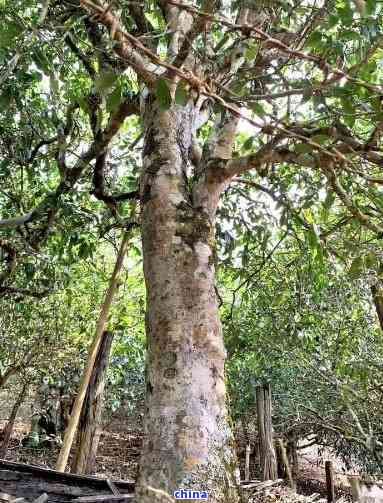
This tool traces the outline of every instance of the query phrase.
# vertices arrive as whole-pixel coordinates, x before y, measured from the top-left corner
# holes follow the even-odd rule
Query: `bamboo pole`
[[[86,365],[70,418],[68,426],[65,432],[63,443],[56,465],[56,470],[61,472],[65,471],[71,449],[80,418],[82,408],[89,384],[95,362],[103,335],[105,329],[108,321],[110,310],[114,297],[119,285],[119,277],[122,269],[124,258],[126,254],[130,237],[130,232],[125,231],[122,238],[115,265],[105,296],[104,301],[101,307],[100,313],[96,328],[95,336],[89,350],[88,357]]]

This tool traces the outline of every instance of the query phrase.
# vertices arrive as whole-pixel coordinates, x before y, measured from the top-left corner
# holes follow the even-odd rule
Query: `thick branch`
[[[143,81],[148,85],[153,85],[157,78],[153,71],[154,69],[150,63],[142,54],[147,56],[152,54],[150,50],[141,43],[137,38],[130,34],[123,31],[119,21],[113,13],[109,9],[105,9],[89,0],[80,0],[81,6],[93,15],[95,20],[101,23],[109,30],[111,39],[115,42],[114,47],[115,52],[132,67]]]
[[[214,166],[216,161],[212,160],[212,165],[222,176],[229,180],[236,176],[251,170],[256,170],[262,175],[266,175],[265,165],[276,163],[290,162],[295,163],[304,160],[301,156],[285,147],[276,148],[274,141],[261,147],[256,153],[246,156],[232,159],[225,162],[221,161],[222,172]],[[307,159],[304,163],[307,164]]]
[[[185,34],[184,39],[180,48],[172,64],[177,67],[181,67],[186,60],[191,51],[194,40],[204,31],[208,29],[212,22],[205,16],[198,16],[194,21],[189,31]],[[218,7],[220,2],[216,0],[204,0],[202,5],[202,9],[205,13],[209,14],[213,14]]]

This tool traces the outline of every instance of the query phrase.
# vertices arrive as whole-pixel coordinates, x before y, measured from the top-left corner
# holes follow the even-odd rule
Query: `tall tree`
[[[1,80],[7,84],[0,98],[7,107],[3,146],[6,167],[28,163],[31,180],[41,179],[42,186],[33,185],[30,195],[8,186],[6,216],[0,223],[8,239],[16,229],[34,250],[50,237],[68,213],[78,212],[91,178],[95,197],[106,204],[117,225],[126,225],[122,202],[140,195],[142,244],[147,295],[147,335],[148,339],[146,435],[137,489],[139,503],[152,501],[151,489],[170,493],[179,488],[208,489],[213,503],[237,503],[236,464],[225,401],[225,354],[215,286],[215,231],[218,208],[228,187],[260,177],[271,179],[287,172],[298,188],[306,184],[336,194],[358,224],[366,226],[375,234],[382,235],[380,196],[377,186],[383,159],[380,150],[382,123],[380,72],[381,6],[372,1],[358,2],[358,10],[349,0],[316,2],[234,1],[205,0],[188,3],[176,0],[102,2],[97,0],[45,1],[40,9],[33,0],[5,2],[6,25],[0,38],[6,63]],[[105,181],[124,146],[117,133],[129,136],[122,123],[136,115],[143,132],[141,170],[137,190],[113,192]],[[22,125],[34,142],[32,153],[21,158],[17,149],[28,150],[21,139],[14,145],[14,133]],[[9,255],[5,249],[3,282],[9,290]],[[312,220],[307,228],[315,245],[321,240]],[[32,103],[37,124],[32,129],[26,111]],[[50,80],[49,98],[37,88]],[[40,83],[36,66],[49,78]],[[247,122],[248,135],[238,134]],[[38,120],[43,109],[47,112],[45,121]],[[134,168],[129,179],[137,180]]]

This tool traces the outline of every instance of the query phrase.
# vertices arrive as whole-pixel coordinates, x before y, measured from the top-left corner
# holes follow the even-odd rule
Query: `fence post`
[[[334,503],[335,501],[334,477],[333,466],[331,461],[326,461],[325,464],[326,481],[327,491],[327,499],[328,503]]]
[[[251,480],[250,479],[250,453],[251,449],[249,443],[246,447],[246,451],[245,466],[245,481]]]

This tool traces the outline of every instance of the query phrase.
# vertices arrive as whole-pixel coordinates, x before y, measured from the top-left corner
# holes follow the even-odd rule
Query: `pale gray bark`
[[[147,327],[148,345],[147,368],[147,394],[144,444],[137,487],[138,503],[148,503],[152,501],[148,488],[161,489],[172,495],[179,488],[208,491],[211,503],[238,503],[235,475],[236,463],[226,407],[224,365],[226,357],[214,285],[214,205],[209,201],[200,200],[189,190],[186,175],[189,168],[189,151],[192,141],[193,124],[196,113],[191,106],[183,108],[175,107],[167,111],[160,111],[149,95],[146,105],[146,133],[141,186],[144,271],[147,289]]]

